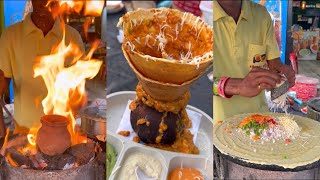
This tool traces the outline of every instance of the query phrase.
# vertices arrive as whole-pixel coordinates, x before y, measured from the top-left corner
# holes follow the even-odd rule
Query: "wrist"
[[[215,96],[219,96],[225,98],[231,98],[232,96],[233,95],[229,95],[225,94],[225,86],[227,82],[228,82],[230,78],[228,77],[222,77],[220,78],[214,77],[214,81],[213,85],[214,83],[213,91]]]
[[[242,79],[238,78],[230,78],[226,83],[224,89],[226,97],[227,96],[240,95],[240,92]]]

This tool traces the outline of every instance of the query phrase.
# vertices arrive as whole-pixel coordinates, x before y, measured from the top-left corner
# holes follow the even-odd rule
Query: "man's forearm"
[[[11,79],[12,78],[5,78],[4,81],[4,88],[1,94],[0,95],[2,99],[4,95],[5,94],[9,91],[9,87]]]
[[[242,80],[243,79],[237,78],[230,78],[225,85],[225,94],[229,96],[238,95],[240,94],[239,90],[239,86]]]
[[[281,68],[283,64],[281,62],[280,58],[275,58],[277,59],[268,60],[267,63],[268,61],[268,66],[270,70],[278,73],[281,71]]]
[[[228,96],[239,95],[239,84],[241,83],[242,79],[238,78],[229,78],[224,87],[225,96],[226,95]],[[219,96],[218,89],[219,88],[218,86],[220,78],[216,77],[214,77],[214,95]]]

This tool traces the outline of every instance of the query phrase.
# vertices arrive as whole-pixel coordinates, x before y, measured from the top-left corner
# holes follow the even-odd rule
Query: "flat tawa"
[[[277,171],[299,171],[316,168],[320,165],[320,137],[319,133],[320,129],[320,123],[311,119],[299,116],[293,115],[294,119],[301,128],[300,134],[298,138],[291,140],[291,144],[287,144],[282,140],[273,142],[269,142],[258,140],[254,141],[247,135],[238,131],[238,124],[246,117],[253,115],[253,113],[245,114],[237,115],[227,119],[221,123],[219,122],[214,125],[213,136],[213,142],[215,147],[215,151],[221,153],[224,157],[233,162],[247,167],[266,170]],[[259,114],[271,117],[275,119],[286,114],[274,113],[259,113]]]

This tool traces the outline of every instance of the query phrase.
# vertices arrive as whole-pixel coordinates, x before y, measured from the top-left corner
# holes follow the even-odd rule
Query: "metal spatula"
[[[276,99],[289,91],[289,84],[288,80],[284,80],[286,81],[282,81],[282,83],[277,87],[271,90],[271,99],[272,101]]]

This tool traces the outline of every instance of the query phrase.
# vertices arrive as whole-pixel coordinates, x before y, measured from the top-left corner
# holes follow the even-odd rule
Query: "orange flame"
[[[49,92],[42,102],[43,109],[45,114],[55,114],[67,117],[71,122],[69,129],[74,145],[76,139],[74,130],[75,126],[75,113],[86,103],[85,84],[86,79],[93,79],[98,73],[103,61],[91,59],[93,52],[97,49],[96,45],[92,47],[88,55],[82,58],[83,54],[78,45],[72,42],[68,45],[65,44],[65,27],[63,21],[61,25],[64,33],[62,41],[57,46],[53,48],[50,55],[39,57],[36,61],[36,63],[33,68],[34,72],[34,77],[42,77]],[[65,66],[66,62],[71,62],[69,67]]]
[[[104,5],[104,1],[102,0],[87,0],[86,3],[84,14],[85,15],[99,16],[102,13]]]
[[[87,33],[89,28],[92,23],[93,19],[91,18],[87,18],[84,23],[83,26],[85,37],[87,40]]]
[[[31,144],[29,145],[36,146],[36,139],[34,134],[28,134],[27,136],[28,142]]]
[[[68,14],[72,12],[76,12],[76,13],[80,14],[82,10],[84,11],[84,15],[87,16],[97,16],[101,15],[102,12],[105,4],[104,0],[49,0],[47,4],[47,7],[50,3],[54,2],[58,2],[59,6],[60,6],[58,15],[59,13],[60,15],[64,14]]]
[[[11,165],[15,167],[18,167],[18,165],[12,158],[10,154],[7,154],[6,158]]]
[[[7,144],[10,131],[10,128],[7,128],[6,130],[6,134],[4,140],[4,142],[1,149],[0,153],[3,157],[5,154],[5,152]]]

